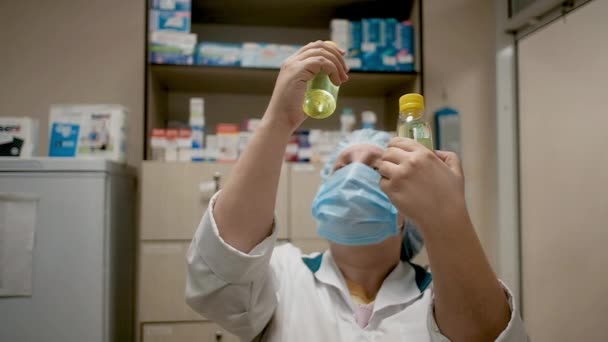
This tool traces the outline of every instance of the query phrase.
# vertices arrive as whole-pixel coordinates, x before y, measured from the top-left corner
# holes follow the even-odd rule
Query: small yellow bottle
[[[303,111],[310,117],[318,119],[322,119],[332,115],[336,108],[339,86],[334,85],[326,72],[321,71],[311,80],[307,84],[307,88],[303,105]],[[337,45],[332,41],[324,41],[328,44]]]
[[[399,100],[399,117],[397,127],[397,131],[399,136],[413,139],[425,146],[430,150],[434,150],[432,132],[429,124],[424,119],[424,99],[422,95],[416,93],[412,93],[401,96]]]

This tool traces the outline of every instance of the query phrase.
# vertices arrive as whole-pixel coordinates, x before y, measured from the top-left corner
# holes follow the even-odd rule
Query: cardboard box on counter
[[[126,160],[126,148],[127,110],[123,106],[117,105],[55,105],[51,106],[49,125],[49,139],[49,157],[70,157],[88,159],[108,159],[121,162]]]
[[[25,117],[0,117],[0,157],[30,157],[35,156],[38,140],[38,121],[34,119]]]

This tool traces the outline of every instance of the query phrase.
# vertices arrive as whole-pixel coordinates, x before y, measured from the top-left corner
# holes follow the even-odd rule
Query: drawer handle
[[[221,341],[223,337],[223,333],[220,331],[216,331],[215,336],[215,340],[216,342],[220,342]]]
[[[215,172],[213,176],[213,180],[209,181],[204,181],[199,184],[199,191],[204,194],[208,195],[209,197],[220,190],[221,188],[221,175],[219,172]]]

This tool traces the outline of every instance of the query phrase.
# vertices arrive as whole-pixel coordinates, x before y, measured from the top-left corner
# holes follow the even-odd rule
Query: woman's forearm
[[[276,120],[269,119],[277,115],[265,115],[260,126],[256,131],[246,149],[235,165],[230,177],[218,198],[213,211],[220,235],[224,241],[233,247],[243,252],[247,253],[270,234],[273,221],[277,189],[286,146],[292,133],[292,129],[288,125]]]
[[[441,332],[452,341],[494,341],[506,327],[510,318],[510,311],[506,296],[486,257],[469,217],[468,213],[463,209],[461,214],[455,216],[457,220],[451,220],[441,227],[427,227],[425,239],[433,276],[434,289],[435,317]]]

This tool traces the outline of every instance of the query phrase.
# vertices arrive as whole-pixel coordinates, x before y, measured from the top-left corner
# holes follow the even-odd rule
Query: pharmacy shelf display
[[[207,66],[199,65],[183,65],[151,64],[150,70],[163,88],[168,90],[189,92],[193,91],[244,94],[271,94],[279,70],[275,69]],[[404,73],[351,71],[349,75],[349,81],[342,85],[340,91],[340,96],[386,96],[407,89],[412,89],[418,76],[418,72],[408,72]]]

